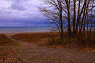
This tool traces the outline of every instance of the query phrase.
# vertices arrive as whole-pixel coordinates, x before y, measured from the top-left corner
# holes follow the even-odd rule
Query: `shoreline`
[[[1,34],[11,34],[9,35],[21,34],[33,33],[51,33],[51,31],[49,32],[21,32],[9,33],[0,33]],[[54,31],[53,33],[55,33]]]
[[[19,32],[7,33],[0,33],[0,34],[11,35],[22,34],[28,34],[39,33],[60,33],[57,31],[48,31],[46,32]],[[68,31],[63,31],[63,33],[66,33]],[[95,32],[95,31],[91,31],[94,32]]]

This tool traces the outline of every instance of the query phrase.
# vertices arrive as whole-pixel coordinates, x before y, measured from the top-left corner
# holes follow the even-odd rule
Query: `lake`
[[[0,27],[0,33],[17,33],[30,32],[50,32],[50,27]]]

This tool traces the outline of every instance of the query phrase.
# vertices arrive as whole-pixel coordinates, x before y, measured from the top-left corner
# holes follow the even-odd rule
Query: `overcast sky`
[[[43,0],[0,0],[0,26],[23,26],[27,25],[25,24],[28,23],[26,24],[31,23],[32,26],[32,22],[40,22],[45,20],[45,16],[44,18],[43,16],[38,10],[38,6],[39,8],[42,4],[43,6]]]

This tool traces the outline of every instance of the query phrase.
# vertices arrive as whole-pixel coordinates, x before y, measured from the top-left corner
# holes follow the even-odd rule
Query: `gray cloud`
[[[28,0],[5,0],[7,1],[11,1],[17,3],[25,2],[26,1],[30,1]]]
[[[14,3],[12,4],[11,5],[11,9],[15,10],[19,10],[22,11],[26,10],[25,7],[19,4]]]
[[[1,0],[0,1],[0,26],[19,26],[21,23],[22,26],[26,25],[26,21],[29,21],[29,23],[32,22],[39,22],[46,21],[43,17],[43,15],[38,11],[38,7],[40,6],[41,1],[39,0],[2,0],[2,3]]]

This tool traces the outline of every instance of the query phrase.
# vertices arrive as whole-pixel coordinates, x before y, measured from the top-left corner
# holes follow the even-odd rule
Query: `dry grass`
[[[10,45],[15,46],[19,45],[19,43],[13,41],[8,38],[3,34],[0,34],[0,46],[8,45],[6,46]]]
[[[17,52],[13,49],[7,48],[3,48],[1,47],[0,50],[0,63],[10,63],[17,62],[17,59],[16,58],[12,58],[16,53]],[[4,34],[0,34],[0,46],[8,46],[12,45],[10,46],[16,46],[21,45],[17,42],[15,42],[6,37]]]
[[[92,40],[88,40],[87,38],[89,37],[85,38],[83,38],[80,43],[76,37],[74,38],[72,38],[69,40],[67,35],[65,31],[64,34],[64,39],[62,40],[61,41],[60,36],[58,32],[49,32],[47,33],[29,33],[25,34],[27,33],[23,34],[17,34],[12,37],[15,38],[15,39],[27,42],[34,43],[40,46],[44,46],[58,48],[74,49],[77,50],[84,50],[85,48],[85,50],[89,49],[89,51],[94,49],[92,48],[95,48],[95,41],[94,43],[95,39],[94,37],[92,42]],[[93,37],[94,35],[95,33],[93,33]]]
[[[52,33],[46,32],[48,33],[29,33],[17,34],[12,37],[15,38],[15,39],[27,42],[32,42],[33,43],[42,41],[46,41],[46,39],[50,39],[52,37],[59,37],[59,35],[56,31],[56,33]]]

